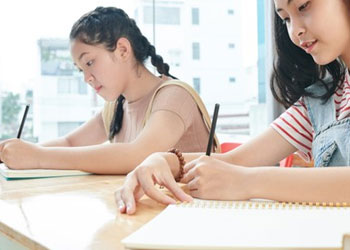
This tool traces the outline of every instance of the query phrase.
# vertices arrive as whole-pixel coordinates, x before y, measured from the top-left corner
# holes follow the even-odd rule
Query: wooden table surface
[[[137,214],[130,216],[119,213],[114,198],[114,191],[123,184],[125,176],[114,176],[92,175],[90,176],[81,176],[37,179],[17,180],[8,181],[0,176],[0,232],[13,240],[30,249],[60,249],[64,250],[95,249],[103,250],[114,249],[124,249],[120,241],[161,212],[166,207],[146,198],[142,199],[138,205]]]

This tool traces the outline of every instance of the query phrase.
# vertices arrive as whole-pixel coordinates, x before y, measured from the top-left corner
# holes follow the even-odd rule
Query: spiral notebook
[[[217,250],[224,249],[342,249],[343,234],[350,233],[350,207],[346,204],[326,204],[322,203],[306,204],[279,203],[270,201],[227,202],[221,201],[208,201],[195,199],[193,203],[170,205],[156,217],[137,231],[125,238],[122,242],[128,249],[213,249]]]

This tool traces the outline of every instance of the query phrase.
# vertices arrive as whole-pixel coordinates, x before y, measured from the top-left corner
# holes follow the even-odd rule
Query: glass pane
[[[156,9],[166,8],[177,8],[181,14],[179,23],[170,25],[159,22],[157,12],[155,14],[155,26],[153,34],[152,21],[146,22],[142,19],[137,20],[141,30],[145,32],[150,39],[154,38],[157,51],[171,67],[170,73],[190,84],[199,92],[210,113],[212,113],[216,102],[221,104],[217,130],[221,141],[244,141],[267,127],[265,97],[265,69],[258,70],[258,65],[264,64],[265,57],[264,42],[265,33],[264,26],[264,0],[222,0],[214,2],[209,0],[193,1],[156,1]],[[142,15],[143,6],[150,3],[146,1],[139,1],[138,14]],[[174,51],[178,51],[175,57]],[[178,62],[175,66],[174,61]]]
[[[90,118],[101,109],[103,102],[84,81],[82,74],[78,72],[72,62],[70,53],[68,36],[73,23],[83,14],[99,6],[114,6],[122,8],[128,13],[134,13],[135,7],[135,2],[112,0],[91,0],[87,1],[79,0],[74,1],[62,0],[48,1],[44,0],[30,1],[21,1],[21,8],[18,8],[17,3],[9,0],[0,1],[0,10],[16,10],[15,18],[12,11],[4,11],[0,16],[2,35],[0,42],[0,139],[15,137],[22,117],[25,104],[29,102],[30,108],[21,138],[33,141],[45,141],[67,133]]]
[[[81,15],[99,6],[114,6],[122,8],[135,19],[142,32],[156,48],[157,53],[170,65],[170,73],[193,86],[200,94],[208,109],[209,113],[213,112],[215,102],[221,104],[217,130],[221,141],[236,140],[255,134],[268,124],[265,121],[265,95],[266,81],[265,64],[266,54],[271,52],[265,50],[265,13],[263,0],[191,0],[187,1],[173,0],[136,0],[132,1],[112,0],[97,0],[83,1],[53,0],[23,1],[19,10],[14,1],[6,0],[0,2],[0,9],[17,9],[17,18],[13,18],[13,13],[5,10],[0,17],[0,23],[4,24],[11,20],[11,25],[1,25],[3,37],[0,41],[0,138],[14,137],[25,103],[30,103],[31,122],[25,123],[29,132],[22,135],[29,139],[41,141],[54,138],[87,120],[102,108],[103,102],[85,83],[81,73],[76,70],[70,57],[68,36],[72,25]],[[14,109],[8,112],[8,106]],[[154,70],[147,61],[147,66]]]

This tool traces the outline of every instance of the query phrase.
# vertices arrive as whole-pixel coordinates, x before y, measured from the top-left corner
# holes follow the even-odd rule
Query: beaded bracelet
[[[178,182],[183,178],[184,174],[184,166],[186,163],[186,162],[183,157],[181,152],[180,151],[180,150],[173,148],[167,151],[170,153],[172,153],[176,155],[179,161],[180,166],[179,166],[180,168],[179,173],[177,177],[175,177],[175,181]]]

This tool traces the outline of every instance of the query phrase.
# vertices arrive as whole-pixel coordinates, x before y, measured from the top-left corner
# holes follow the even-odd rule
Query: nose
[[[293,21],[292,19],[291,28],[290,26],[292,36],[294,36],[294,37],[299,39],[305,32],[306,31],[305,28],[304,24],[299,20],[298,19],[294,19]]]
[[[84,72],[84,81],[89,84],[91,84],[92,83],[94,78],[92,74],[88,72]]]

